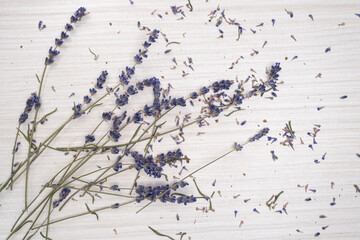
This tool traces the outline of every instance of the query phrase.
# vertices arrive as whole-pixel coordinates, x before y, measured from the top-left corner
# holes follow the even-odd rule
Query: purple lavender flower
[[[49,51],[49,56],[45,58],[45,65],[49,65],[53,63],[54,61],[54,57],[58,55],[60,52],[56,50],[56,48],[61,46],[66,38],[68,38],[67,32],[73,30],[73,26],[71,24],[67,23],[65,26],[65,28],[66,32],[63,31],[61,32],[60,37],[61,38],[55,38],[55,43],[56,47],[52,51],[52,46]],[[82,7],[80,7],[74,14],[70,19],[71,23],[75,23],[80,20],[81,20],[82,17],[86,15],[86,9]],[[41,26],[42,22],[41,20],[39,23],[39,30],[40,28],[40,24]]]
[[[62,201],[67,198],[68,195],[70,194],[71,190],[67,188],[63,188],[59,194],[59,199],[54,201],[53,204],[53,206],[54,208],[59,206]]]
[[[67,35],[64,31],[62,31],[60,37],[62,38],[60,39],[65,39],[69,37],[68,33]]]
[[[122,168],[122,163],[120,162],[116,162],[113,167],[113,169],[116,173],[117,172]]]
[[[266,135],[267,135],[268,131],[269,133],[269,128],[265,128],[263,129],[257,134],[253,137],[249,139],[249,142],[253,142],[257,140],[258,140]]]
[[[125,94],[123,94],[119,96],[116,100],[116,104],[119,106],[123,106],[129,103],[128,102],[129,95]]]
[[[227,80],[222,80],[220,81],[214,82],[212,85],[212,89],[214,93],[215,93],[222,90],[228,90],[233,83],[233,81]]]
[[[239,144],[235,142],[234,147],[235,150],[237,151],[241,151],[243,147],[244,146],[242,146]]]
[[[128,90],[127,88],[127,93],[130,95],[134,95],[138,93],[137,89],[133,86],[129,86]]]
[[[134,59],[136,64],[141,64],[142,63],[142,59],[144,59],[138,55],[135,55]]]
[[[109,133],[110,137],[113,141],[117,142],[118,140],[121,136],[121,134],[116,130],[111,130]]]
[[[95,141],[95,137],[92,135],[89,135],[85,136],[85,141],[86,143],[93,142]]]
[[[186,205],[189,203],[197,202],[195,201],[197,200],[193,195],[189,196],[181,196],[177,197],[171,194],[172,192],[178,190],[176,189],[171,188],[171,186],[167,184],[168,185],[162,185],[153,187],[149,186],[146,187],[142,185],[140,185],[136,188],[136,192],[138,195],[136,198],[136,202],[140,203],[142,201],[146,199],[152,201],[159,197],[160,201],[164,203],[169,202],[173,203],[177,202],[177,203]],[[184,188],[187,184],[183,184]]]
[[[108,73],[106,70],[104,71],[102,71],[101,75],[97,78],[97,82],[95,86],[96,88],[101,89],[103,88],[103,84],[105,83]]]
[[[196,99],[198,97],[198,93],[196,92],[192,92],[190,95],[191,100],[192,99]]]
[[[82,104],[77,104],[77,105],[72,108],[72,109],[74,112],[74,118],[78,118],[82,115],[85,114],[82,110],[81,112],[82,108]]]
[[[36,93],[32,93],[30,97],[26,100],[26,105],[23,113],[20,115],[19,120],[19,124],[21,124],[25,122],[27,120],[28,116],[28,115],[34,106],[35,106],[36,109],[40,107],[41,105],[40,100],[37,95]]]
[[[105,112],[102,114],[102,118],[107,121],[110,121],[112,116],[112,112]]]
[[[56,38],[55,39],[55,44],[56,46],[60,46],[63,44],[63,40],[61,37],[60,39]]]
[[[119,189],[118,185],[112,185],[110,188],[110,190],[116,191],[120,191],[120,187]]]
[[[44,23],[40,20],[38,24],[38,28],[40,31],[46,28],[46,26],[47,25],[43,24]]]
[[[90,89],[89,90],[89,91],[92,96],[96,94],[97,92],[98,91],[94,88]]]
[[[156,178],[160,178],[163,170],[161,166],[159,166],[155,163],[152,155],[145,157],[141,154],[135,151],[136,152],[132,152],[131,156],[134,158],[135,162],[135,169],[139,171],[139,170],[143,169],[145,173]]]
[[[84,96],[84,103],[87,104],[91,102],[93,100],[88,96]]]

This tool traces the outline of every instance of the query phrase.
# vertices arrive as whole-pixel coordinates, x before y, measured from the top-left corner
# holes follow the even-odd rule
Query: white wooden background
[[[42,139],[70,115],[73,101],[80,102],[102,70],[107,69],[109,74],[108,86],[114,85],[121,70],[130,63],[147,35],[136,27],[138,21],[151,28],[158,28],[172,41],[179,41],[180,45],[173,44],[166,48],[163,38],[150,48],[149,57],[137,69],[136,80],[155,76],[161,79],[164,86],[171,82],[173,96],[183,96],[210,82],[223,79],[244,79],[253,73],[258,78],[265,78],[265,68],[276,62],[281,62],[280,80],[284,81],[275,100],[255,99],[245,104],[249,108],[228,118],[222,117],[203,130],[193,127],[185,130],[186,141],[180,146],[191,159],[188,170],[194,170],[230,149],[234,141],[243,142],[262,127],[267,126],[271,129],[270,135],[279,137],[285,124],[290,120],[298,138],[295,142],[295,151],[276,143],[269,145],[263,140],[246,146],[242,152],[235,153],[195,175],[202,191],[209,194],[216,190],[213,200],[215,212],[204,213],[195,209],[208,205],[203,201],[187,206],[155,203],[138,214],[134,213],[141,207],[137,204],[118,209],[101,212],[99,222],[92,215],[50,226],[50,238],[58,239],[162,239],[147,229],[148,225],[177,239],[176,233],[186,232],[184,239],[263,239],[313,239],[316,232],[320,232],[319,239],[360,239],[360,198],[353,185],[360,184],[360,158],[355,155],[360,152],[360,69],[360,18],[354,14],[360,12],[359,0],[327,1],[248,1],[192,0],[193,12],[184,7],[186,18],[180,21],[171,12],[170,5],[185,5],[187,1],[135,1],[133,6],[127,0],[107,1],[18,1],[0,0],[0,74],[1,78],[0,97],[0,183],[9,175],[12,147],[19,114],[23,111],[26,98],[37,89],[36,73],[40,74],[47,51],[73,12],[80,6],[86,7],[90,13],[76,27],[61,49],[61,53],[47,71],[41,115],[58,107],[58,112],[50,117],[46,125],[39,127],[36,139]],[[15,184],[15,190],[0,193],[0,238],[5,239],[13,223],[24,206],[24,179]],[[30,171],[30,195],[34,198],[39,188],[59,167],[67,164],[71,157],[47,150]],[[60,146],[78,145],[101,117],[102,110],[98,110],[65,129],[53,145]],[[236,18],[246,30],[237,42],[237,27],[221,24],[225,37],[218,40],[219,33],[214,22],[208,22],[210,12],[219,5],[228,18]],[[264,204],[271,196],[283,190],[284,194],[278,200],[278,210],[288,201],[288,215],[271,212]],[[85,211],[84,200],[77,197],[78,202],[71,202],[63,213],[56,212],[54,218]],[[322,124],[313,151],[306,146],[313,141],[306,133],[312,130],[314,124]],[[164,151],[176,148],[169,137],[155,150]],[[139,95],[131,103],[134,109],[148,102],[149,98]],[[118,199],[105,196],[94,204],[101,207],[112,203]],[[130,174],[125,178],[112,179],[113,183],[130,184],[134,176]],[[107,163],[106,157],[86,167],[90,171]],[[192,56],[194,72],[181,63]],[[25,144],[23,140],[17,159],[25,158]],[[42,32],[37,29],[39,19],[48,26]],[[111,109],[114,101],[106,101],[103,111]],[[239,56],[245,57],[232,69],[228,69]],[[317,190],[317,193],[307,192],[297,184]],[[95,62],[88,48],[101,56]],[[180,65],[171,71],[173,56]],[[236,119],[248,121],[245,126],[236,125]],[[274,150],[279,159],[274,162],[269,151]],[[189,186],[186,193],[196,193],[195,186]],[[295,17],[290,18],[285,9],[292,11]],[[204,135],[196,136],[198,131],[205,131]],[[300,145],[299,136],[304,140],[305,145]],[[337,205],[330,206],[334,196]],[[182,70],[190,73],[182,78]],[[319,219],[320,214],[327,215],[326,219]],[[164,50],[172,48],[171,52],[165,55]],[[272,18],[277,19],[274,27],[271,23]],[[331,47],[331,52],[325,53],[326,47]],[[313,198],[309,203],[303,200],[309,197]],[[260,52],[252,57],[253,49]],[[168,123],[174,124],[172,114]],[[321,164],[315,164],[314,159],[319,159]],[[320,160],[326,151],[326,160]],[[216,178],[216,187],[210,185]],[[309,14],[313,14],[314,22],[309,18]],[[263,28],[255,26],[264,22]],[[20,234],[12,239],[22,239]],[[146,183],[146,176],[139,179]],[[251,33],[250,28],[256,30],[256,34]],[[316,108],[326,106],[320,112]],[[339,99],[346,94],[348,99]],[[328,224],[327,230],[320,229]],[[320,72],[322,78],[315,78]],[[75,96],[67,98],[74,91]],[[177,222],[176,213],[181,217]],[[239,227],[241,219],[245,223]],[[246,198],[252,199],[244,204]],[[256,207],[260,214],[254,213]],[[265,40],[267,45],[261,48]]]

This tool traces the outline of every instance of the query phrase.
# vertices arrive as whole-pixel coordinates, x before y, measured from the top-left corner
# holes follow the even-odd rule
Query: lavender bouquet
[[[253,81],[250,87],[249,77],[243,81],[226,79],[222,80],[215,80],[210,84],[188,92],[186,96],[177,96],[170,86],[163,86],[159,78],[154,76],[141,80],[136,80],[136,70],[140,65],[144,64],[152,46],[164,35],[160,30],[143,27],[145,39],[129,65],[122,70],[116,85],[106,86],[109,73],[105,70],[100,70],[94,86],[90,86],[88,94],[74,102],[71,115],[43,140],[36,137],[38,127],[46,128],[46,122],[56,115],[57,109],[48,113],[42,112],[43,101],[42,96],[43,85],[46,80],[45,73],[50,70],[62,46],[70,36],[78,21],[86,21],[87,10],[82,6],[70,18],[70,22],[66,24],[45,58],[43,73],[38,79],[38,90],[32,93],[26,101],[24,111],[20,114],[15,136],[9,175],[0,186],[1,195],[5,195],[7,189],[24,188],[24,207],[10,231],[8,238],[22,234],[24,239],[29,239],[38,234],[46,239],[50,239],[50,226],[57,223],[90,214],[99,217],[99,212],[131,204],[140,206],[137,213],[155,202],[186,205],[199,201],[204,201],[210,204],[208,210],[213,210],[211,199],[212,195],[203,193],[195,181],[187,181],[198,172],[234,152],[241,151],[246,144],[257,141],[269,133],[269,128],[264,128],[248,137],[248,141],[239,143],[234,138],[234,144],[224,149],[224,153],[175,181],[169,179],[167,172],[177,168],[186,171],[186,166],[192,160],[179,148],[185,140],[184,128],[196,125],[200,128],[208,127],[210,119],[221,118],[240,113],[245,102],[252,98],[276,97],[280,68],[280,63],[275,63],[267,70],[268,78],[263,81]],[[31,173],[34,163],[43,161],[42,156],[45,151],[52,151],[65,159],[54,176],[42,184],[37,195],[33,196],[29,193],[29,179],[33,177]],[[56,139],[66,127],[75,122],[83,124],[87,117],[95,114],[101,110],[101,120],[84,136],[82,144],[76,145],[70,140],[68,146],[55,146]],[[118,201],[110,205],[94,208],[85,203],[84,211],[62,218],[56,218],[58,210],[62,210],[78,194],[88,197],[93,202],[102,195],[108,195],[116,197]],[[148,96],[148,103],[138,109],[132,109],[131,104],[139,94]],[[108,184],[113,179],[126,173],[134,179],[131,185],[126,186],[121,181],[117,184]],[[162,145],[163,137],[171,136],[173,143],[166,152],[156,152],[156,146]],[[109,161],[108,166],[96,166],[96,158],[106,156]],[[177,110],[182,111],[181,115],[175,115],[175,125],[168,122],[170,113]],[[17,159],[17,153],[20,147],[27,149],[26,159]],[[293,131],[288,129],[288,143],[291,143]],[[26,180],[22,187],[18,182],[22,178]],[[161,236],[162,234],[150,227],[153,232]],[[174,8],[175,14],[179,13],[179,8]],[[95,170],[87,170],[95,165]],[[241,26],[235,22],[231,23],[236,26]],[[188,187],[191,183],[193,191]],[[156,183],[152,179],[157,179]]]

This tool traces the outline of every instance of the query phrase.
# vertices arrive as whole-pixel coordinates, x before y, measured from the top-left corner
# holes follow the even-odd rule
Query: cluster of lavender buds
[[[108,74],[107,70],[103,71],[102,72],[98,78],[94,88],[93,88],[89,89],[90,96],[88,95],[84,96],[83,99],[84,105],[87,104],[89,104],[92,100],[91,96],[94,96],[97,92],[97,90],[95,88],[100,89],[104,88],[103,87],[103,85],[106,81]],[[74,118],[77,118],[81,116],[86,112],[82,111],[83,104],[77,104],[77,105],[72,108],[72,109],[74,112]]]
[[[88,95],[84,96],[84,104],[89,104],[92,100],[91,96],[94,96],[97,92],[96,88],[98,89],[102,89],[107,77],[108,73],[106,70],[104,71],[102,71],[100,75],[96,80],[95,88],[94,88],[90,88],[89,90],[90,96]],[[83,104],[77,104],[76,106],[71,109],[74,111],[74,118],[77,118],[84,114],[84,113],[82,110]]]
[[[234,148],[236,151],[240,151],[244,148],[243,147],[242,145],[237,143],[238,142],[235,142],[234,147]]]
[[[59,194],[59,199],[54,201],[53,202],[53,206],[54,208],[59,206],[62,201],[67,198],[68,195],[70,194],[71,190],[67,188],[63,188]]]
[[[33,107],[35,107],[35,109],[39,108],[41,105],[40,100],[37,95],[36,93],[32,93],[30,97],[26,100],[26,104],[23,114],[22,112],[19,118],[19,124],[23,124],[27,119],[29,114]]]
[[[113,166],[113,170],[116,172],[118,172],[122,167],[122,163],[120,162],[116,162]]]
[[[278,72],[281,70],[280,63],[275,63],[275,65],[271,66],[271,68],[269,74],[268,73],[269,79],[263,83],[256,85],[253,90],[248,94],[251,95],[258,93],[263,94],[268,91],[270,90],[277,91],[276,86],[277,88],[277,83],[279,75]],[[274,92],[272,92],[272,94],[275,98],[276,97],[276,93]],[[269,89],[266,88],[269,87]]]
[[[162,167],[166,165],[166,164],[170,164],[169,165],[178,160],[182,161],[181,160],[181,158],[184,156],[180,148],[175,151],[170,151],[166,154],[162,153],[157,155],[156,160]]]
[[[160,87],[160,80],[154,77],[152,78],[146,79],[142,81],[137,83],[136,86],[132,85],[128,87],[127,91],[119,96],[115,91],[114,95],[116,96],[116,103],[119,107],[127,105],[129,102],[129,97],[136,94],[140,91],[143,91],[145,86],[148,87],[153,87],[154,99],[153,106],[151,107],[147,105],[144,106],[144,110],[142,111],[138,111],[134,114],[133,118],[133,122],[135,123],[139,123],[143,121],[142,113],[146,115],[144,116],[151,116],[161,111],[161,106],[159,98],[160,98],[160,93],[162,89]],[[112,132],[113,132],[117,129],[113,127]]]
[[[295,138],[295,131],[292,131],[292,128],[291,130],[287,124],[286,125],[284,129],[283,127],[283,132],[284,132],[282,136],[282,137],[286,139],[280,143],[285,146],[290,146],[294,151],[294,146],[293,142]]]
[[[85,136],[85,142],[87,143],[94,142],[95,141],[95,137],[92,135],[89,135]]]
[[[108,73],[106,70],[105,71],[104,70],[98,78],[97,77],[97,82],[95,87],[99,89],[102,89],[103,88],[103,84],[105,83]]]
[[[73,26],[71,24],[67,23],[65,26],[65,31],[62,31],[60,35],[60,38],[56,38],[55,40],[55,44],[56,46],[53,50],[53,47],[50,47],[48,57],[45,58],[45,65],[49,65],[53,63],[54,61],[54,57],[58,55],[60,52],[55,49],[63,44],[64,40],[68,38],[70,36],[66,33],[68,32],[72,30],[73,30]],[[76,23],[76,22],[81,20],[83,18],[82,17],[86,15],[86,10],[84,7],[80,7],[70,18],[70,22],[72,23]]]
[[[136,151],[132,152],[131,155],[134,158],[135,162],[135,169],[139,171],[139,170],[143,169],[145,173],[156,178],[160,178],[162,174],[163,168],[166,164],[169,164],[169,166],[177,161],[183,162],[182,161],[182,157],[184,156],[181,150],[182,149],[179,149],[175,151],[168,151],[166,154],[162,153],[157,155],[155,159],[152,155],[150,155],[146,157],[144,155],[140,154]]]
[[[152,187],[153,186],[148,186],[146,187],[142,185],[140,185],[136,188],[136,192],[138,195],[136,198],[136,202],[139,203],[144,200],[146,199],[152,201],[156,200],[158,197],[162,203],[166,203],[166,202],[182,204],[186,205],[190,203],[196,202],[196,198],[193,195],[189,196],[179,196],[177,197],[171,193],[178,190],[178,188],[183,188],[189,184],[183,181],[182,181],[172,186],[168,185],[163,185]]]
[[[74,111],[74,115],[73,116],[74,118],[78,118],[84,114],[85,114],[82,110],[82,104],[78,104],[71,109]]]
[[[267,135],[270,129],[269,128],[265,128],[263,129],[257,134],[248,140],[250,141],[248,142],[253,142],[260,139],[261,138]]]
[[[179,13],[185,17],[185,14],[183,10],[182,9],[183,6],[179,6],[173,5],[175,6],[170,6],[171,9],[174,15],[178,14]]]
[[[163,170],[162,166],[160,166],[156,164],[152,155],[150,155],[146,157],[144,155],[140,154],[136,151],[135,151],[131,153],[131,155],[135,161],[135,169],[137,170],[139,170],[143,169],[145,173],[156,178],[160,178]]]
[[[118,116],[115,116],[113,119],[112,129],[109,131],[109,135],[112,140],[116,142],[118,141],[118,140],[121,136],[120,132],[119,134],[120,127],[122,123],[125,119],[127,115],[127,114],[126,110],[122,115]]]
[[[147,58],[147,56],[148,48],[152,45],[150,44],[155,43],[158,38],[160,31],[156,29],[155,29],[149,34],[148,41],[143,42],[143,48],[141,49],[139,49],[139,53],[138,54],[134,56],[135,64],[136,65],[142,64],[143,58]],[[124,85],[128,85],[132,75],[135,73],[135,66],[131,67],[126,67],[126,70],[121,72],[123,73],[119,76],[120,82],[124,84]]]

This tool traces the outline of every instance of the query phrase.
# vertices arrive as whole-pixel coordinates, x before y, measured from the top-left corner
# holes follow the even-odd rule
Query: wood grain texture
[[[0,70],[1,81],[0,96],[0,183],[9,176],[11,161],[11,153],[19,114],[23,111],[25,99],[39,87],[34,74],[41,74],[44,57],[74,10],[84,5],[90,13],[79,23],[61,48],[61,53],[46,73],[40,116],[54,109],[58,109],[45,125],[38,128],[36,138],[39,142],[69,117],[74,102],[80,102],[103,69],[109,70],[108,86],[114,86],[122,70],[133,62],[133,57],[146,37],[146,32],[137,30],[137,21],[148,27],[160,29],[170,41],[181,42],[167,46],[163,38],[149,50],[149,57],[137,68],[136,81],[155,76],[161,79],[163,86],[173,85],[172,94],[180,98],[216,80],[237,78],[242,81],[252,74],[258,79],[266,79],[265,69],[279,61],[283,67],[279,77],[283,82],[274,100],[255,98],[245,103],[245,110],[210,122],[210,126],[203,129],[194,126],[184,130],[186,141],[180,145],[191,161],[187,168],[192,171],[231,149],[234,141],[244,142],[261,128],[267,126],[271,129],[270,135],[280,139],[271,145],[265,139],[245,146],[242,152],[234,153],[195,175],[201,190],[208,195],[215,191],[213,202],[215,212],[206,213],[195,210],[208,205],[204,200],[189,206],[155,203],[136,215],[140,204],[134,204],[114,210],[100,212],[100,222],[92,215],[56,224],[50,227],[50,238],[55,239],[161,239],[150,231],[147,226],[178,239],[175,233],[184,232],[193,239],[313,239],[316,232],[321,232],[319,239],[360,239],[360,198],[353,185],[360,184],[360,158],[355,155],[360,152],[360,18],[354,14],[360,12],[360,2],[356,0],[336,1],[219,1],[192,1],[193,13],[184,7],[186,18],[180,20],[172,14],[170,7],[174,1],[135,1],[134,6],[127,1],[18,1],[0,0]],[[52,145],[65,147],[79,145],[101,118],[101,113],[112,109],[115,101],[113,97],[92,113],[66,127]],[[15,184],[15,190],[0,192],[0,238],[5,239],[24,204],[24,177]],[[40,186],[72,158],[48,149],[30,169],[30,197],[36,196]],[[235,18],[246,29],[237,42],[237,28],[223,23],[220,27],[224,32],[224,37],[219,39],[220,33],[207,15],[219,5],[228,18]],[[77,196],[63,211],[54,213],[54,219],[85,211],[84,202],[91,203],[90,198]],[[296,135],[295,150],[280,145],[282,129],[290,119]],[[150,102],[151,91],[135,97],[127,109],[131,112]],[[110,164],[105,155],[95,159],[84,168],[83,173]],[[177,148],[169,136],[160,144],[153,145],[157,153]],[[109,184],[130,185],[134,178],[134,172],[110,180]],[[90,209],[125,200],[103,195]],[[284,190],[275,209],[270,211],[264,204],[272,195]],[[313,142],[307,133],[312,131],[315,123],[321,125],[313,151],[307,146]],[[22,161],[26,155],[26,144],[23,140],[16,161]],[[142,176],[139,181],[144,184],[165,183]],[[183,62],[192,57],[195,71],[186,68]],[[173,112],[166,120],[174,127],[174,118],[181,110]],[[288,202],[287,214],[274,212]],[[39,19],[48,26],[42,32],[37,29]],[[169,177],[178,176],[179,169],[169,169]],[[232,69],[228,69],[240,56],[245,57]],[[195,193],[197,189],[192,185],[186,190],[187,194]],[[303,189],[298,184],[317,190],[315,194]],[[100,55],[95,62],[88,48]],[[279,159],[273,162],[270,150],[274,150]],[[174,56],[178,63],[177,69],[171,70]],[[180,114],[195,111],[190,106]],[[123,138],[131,136],[132,131],[125,131]],[[295,17],[290,18],[285,9],[292,11]],[[176,1],[176,5],[185,5],[188,1]],[[237,120],[248,122],[243,126],[236,124]],[[332,198],[336,198],[336,206],[331,206]],[[20,233],[12,239],[23,239]],[[173,49],[169,54],[164,54],[165,49]],[[107,129],[107,125],[100,128],[103,133]],[[273,27],[270,19],[277,19]],[[325,219],[319,219],[319,215],[327,215]],[[253,49],[260,52],[251,56]],[[326,151],[326,160],[320,159]],[[321,160],[319,165],[314,163],[315,159]],[[183,70],[190,74],[182,77]],[[206,134],[196,136],[200,130]],[[255,207],[261,214],[252,212]],[[324,53],[329,46],[332,51]],[[325,231],[320,228],[330,225]],[[314,22],[308,17],[313,14]],[[310,197],[312,202],[303,201]],[[216,186],[211,185],[216,178]],[[241,219],[245,223],[239,227]],[[305,144],[300,144],[301,137]]]

